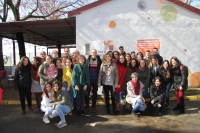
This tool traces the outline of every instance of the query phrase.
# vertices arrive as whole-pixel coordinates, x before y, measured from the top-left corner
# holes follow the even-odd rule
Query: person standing
[[[112,59],[112,55],[111,55],[108,53],[106,53],[104,57],[99,71],[98,82],[98,86],[99,88],[102,84],[103,86],[104,91],[105,95],[105,98],[107,110],[107,114],[110,114],[109,96],[109,92],[110,92],[112,101],[113,113],[111,114],[116,115],[115,108],[116,110],[115,101],[115,92],[114,94],[115,88],[119,87],[118,86],[118,72],[117,67],[115,63],[113,63]]]
[[[67,47],[64,48],[64,54],[68,57],[66,58],[70,58],[71,57],[70,53],[70,49]]]
[[[149,66],[149,65],[151,61],[151,52],[148,50],[146,50],[144,58],[145,61],[147,66]]]
[[[160,54],[158,52],[158,48],[154,48],[153,51],[153,55],[156,56],[156,57],[158,61],[159,66],[161,66],[162,62],[163,64],[163,59],[161,55],[160,57]]]
[[[87,64],[86,63],[86,59],[84,55],[81,55],[76,59],[80,62],[74,66],[72,74],[72,85],[74,93],[75,100],[76,104],[77,114],[78,116],[82,115],[83,116],[85,115],[84,111],[85,95],[87,87],[91,86],[90,85],[90,77],[89,68]]]
[[[187,90],[188,85],[188,81],[187,77],[188,73],[187,68],[182,64],[181,63],[178,58],[174,56],[175,57],[172,57],[170,61],[170,65],[172,66],[173,84],[174,89],[175,89],[177,104],[177,106],[173,108],[174,111],[180,109],[180,114],[184,114],[185,112],[185,108],[184,95],[186,88]]]
[[[78,50],[74,50],[72,53],[72,64],[74,65],[78,63],[80,62],[76,59],[79,57],[80,53]]]
[[[52,62],[56,67],[56,61],[58,58],[58,53],[55,49],[53,52],[52,50]]]
[[[41,113],[40,106],[41,108],[41,103],[42,99],[41,98],[42,94],[42,90],[40,86],[40,77],[38,75],[39,66],[40,66],[42,62],[41,63],[41,58],[36,56],[37,57],[33,57],[33,59],[31,67],[31,73],[32,81],[31,88],[31,92],[33,92],[35,96],[37,107],[36,113],[40,113],[39,112]]]
[[[20,101],[22,110],[21,114],[24,115],[26,114],[25,100],[25,96],[26,98],[28,103],[29,111],[33,111],[32,106],[31,89],[31,71],[30,73],[31,64],[29,58],[25,56],[23,56],[20,60],[18,64],[17,65],[14,78],[15,89],[19,91]]]
[[[127,53],[124,51],[124,47],[122,46],[120,46],[118,52],[121,54],[125,55]]]
[[[92,101],[92,112],[96,113],[96,104],[97,96],[98,86],[97,82],[98,80],[98,76],[100,68],[102,62],[99,55],[97,55],[97,51],[98,50],[94,49],[91,51],[91,55],[88,57],[87,62],[88,66],[89,64],[90,80],[90,85],[87,90],[87,92],[85,98],[85,102],[86,106],[84,110],[84,111],[86,114],[89,110],[89,99],[91,87],[93,89],[92,92],[93,92]]]

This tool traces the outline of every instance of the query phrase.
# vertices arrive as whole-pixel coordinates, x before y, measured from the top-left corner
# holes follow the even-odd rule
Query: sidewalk
[[[15,90],[13,85],[11,84],[10,84],[8,89],[8,84],[7,79],[3,79],[1,82],[3,90],[3,99],[2,104],[5,105],[16,105],[20,104],[18,91]],[[188,100],[199,100],[200,98],[200,88],[188,88],[188,89],[185,93],[185,99]],[[97,99],[97,105],[104,105],[105,103],[102,95],[99,95]],[[170,100],[174,100],[176,99],[175,94],[173,89],[171,89],[170,94]],[[35,97],[33,93],[32,95],[32,104],[36,104],[35,99]],[[147,101],[149,100],[148,98]],[[90,102],[91,104],[91,101]]]

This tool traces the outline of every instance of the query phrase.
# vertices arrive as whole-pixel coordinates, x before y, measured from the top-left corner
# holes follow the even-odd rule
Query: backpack
[[[180,68],[181,72],[184,67],[186,68],[186,76],[188,79],[189,72],[188,71],[188,67],[187,66],[182,64],[181,66],[180,64]]]

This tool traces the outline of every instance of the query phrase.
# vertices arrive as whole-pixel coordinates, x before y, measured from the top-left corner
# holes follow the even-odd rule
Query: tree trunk
[[[3,42],[2,44],[3,39],[4,38],[0,37],[0,70],[4,70],[4,66],[3,55]]]
[[[22,56],[26,56],[25,46],[24,41],[23,33],[22,32],[18,32],[17,34],[16,32],[16,36],[18,44],[19,51],[20,59]]]

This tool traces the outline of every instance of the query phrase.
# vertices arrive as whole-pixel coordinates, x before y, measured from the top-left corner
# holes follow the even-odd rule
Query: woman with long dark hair
[[[19,91],[20,100],[21,104],[22,111],[21,113],[22,115],[26,114],[25,100],[25,96],[26,98],[28,103],[29,111],[33,111],[32,106],[31,89],[31,75],[30,71],[31,65],[29,58],[25,56],[23,56],[20,60],[18,64],[17,65],[14,78],[15,89]]]
[[[184,95],[185,91],[188,87],[188,83],[187,74],[188,76],[187,71],[188,73],[187,68],[188,67],[186,67],[182,64],[181,63],[178,58],[174,56],[175,57],[172,57],[170,61],[170,65],[172,66],[173,84],[173,86],[175,90],[177,102],[177,106],[174,108],[173,109],[174,111],[180,109],[180,113],[183,114],[185,113],[185,108]]]

